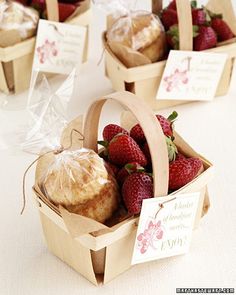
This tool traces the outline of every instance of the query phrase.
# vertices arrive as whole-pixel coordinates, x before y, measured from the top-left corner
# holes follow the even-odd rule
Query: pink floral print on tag
[[[170,92],[175,89],[182,83],[183,84],[187,84],[189,80],[187,74],[188,71],[187,70],[183,71],[178,70],[180,69],[175,69],[174,73],[168,76],[164,77],[164,81],[166,82],[166,86],[165,88],[167,92]]]
[[[50,42],[47,38],[42,45],[36,48],[36,50],[38,55],[39,61],[42,64],[49,60],[49,62],[51,58],[57,56],[58,54],[58,49],[55,41]]]
[[[188,84],[189,80],[188,73],[190,70],[191,57],[185,57],[181,62],[181,64],[178,68],[175,68],[173,72],[168,76],[164,77],[165,86],[165,90],[168,92],[170,92],[177,88],[182,84]],[[184,67],[182,65],[186,60],[187,62],[185,67],[184,65],[185,70],[180,68]]]
[[[145,254],[149,247],[150,247],[154,249],[156,249],[156,248],[155,244],[160,240],[162,239],[163,235],[163,231],[160,220],[156,222],[151,220],[147,223],[147,225],[143,232],[138,235],[137,237],[138,245],[138,249],[139,249],[141,254]]]

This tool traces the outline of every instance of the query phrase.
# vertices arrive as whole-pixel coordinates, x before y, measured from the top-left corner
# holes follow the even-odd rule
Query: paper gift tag
[[[156,98],[159,100],[165,99],[174,100],[211,100],[214,98],[225,64],[227,58],[227,54],[217,53],[196,52],[188,51],[171,50],[169,55]]]
[[[79,66],[82,62],[82,58],[85,44],[86,28],[82,26],[65,24],[65,23],[54,22],[45,20],[40,20],[39,23],[34,57],[33,70],[44,72],[63,74],[69,74],[74,68]]]
[[[148,199],[143,200],[142,206],[133,253],[131,264],[135,264],[149,261],[172,256],[183,254],[188,252],[190,245],[192,232],[199,201],[200,193],[193,193],[189,194],[185,194],[172,196],[168,196]]]

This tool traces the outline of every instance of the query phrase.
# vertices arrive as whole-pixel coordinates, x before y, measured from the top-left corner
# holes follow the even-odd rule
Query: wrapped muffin
[[[12,1],[0,0],[0,31],[17,31],[20,37],[21,41],[31,37],[35,35],[39,18],[37,11],[31,8],[26,7],[19,3],[14,2]]]
[[[155,62],[163,58],[165,54],[166,49],[166,45],[164,29],[158,17],[151,13],[145,12],[133,12],[126,16],[123,16],[116,20],[107,32],[106,36],[108,44],[116,56],[128,67],[132,67],[150,63]]]
[[[108,172],[104,164],[104,160],[97,155],[94,151],[86,149],[81,149],[73,151],[66,150],[56,155],[52,160],[41,179],[40,183],[41,189],[51,202],[58,206],[61,205],[71,212],[91,218],[99,222],[103,223],[113,215],[114,211],[118,208],[119,200],[118,186],[115,179]]]

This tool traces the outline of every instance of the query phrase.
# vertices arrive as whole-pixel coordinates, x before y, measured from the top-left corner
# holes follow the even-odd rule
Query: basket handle
[[[47,17],[49,19],[47,20],[54,21],[58,22],[59,20],[59,13],[58,0],[46,0]]]
[[[185,50],[192,51],[193,49],[193,39],[192,22],[191,5],[189,0],[176,0],[177,8],[178,19],[179,33],[179,46],[180,50]],[[163,6],[163,1],[161,0],[152,0],[152,12],[156,14],[157,14],[162,10]]]
[[[83,135],[84,133],[84,147],[95,150],[97,153],[97,146],[98,126],[102,108],[106,101],[115,101],[127,109],[134,115],[144,131],[150,151],[153,167],[154,197],[167,195],[168,190],[169,172],[169,164],[167,148],[164,134],[161,127],[152,110],[145,103],[145,102],[138,98],[133,94],[129,92],[117,92],[103,97],[93,102],[89,108],[85,118]]]

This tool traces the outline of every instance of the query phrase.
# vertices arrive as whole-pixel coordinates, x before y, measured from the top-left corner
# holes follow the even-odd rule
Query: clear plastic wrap
[[[44,195],[57,206],[61,205],[67,209],[68,211],[82,215],[103,223],[112,216],[113,212],[118,208],[119,196],[117,184],[114,178],[108,172],[104,164],[104,160],[97,155],[94,151],[82,148],[77,150],[65,150],[59,153],[47,156],[48,168],[43,171],[39,180],[39,185]]]
[[[104,1],[95,1],[96,5],[103,6],[109,12],[108,21],[108,29],[106,35],[106,41],[113,52],[122,62],[126,67],[133,67],[151,63],[160,60],[165,56],[166,50],[166,44],[164,27],[157,16],[147,11],[131,11],[128,5],[122,1],[111,1],[107,9]]]
[[[93,0],[94,4],[98,7],[104,10],[115,19],[117,19],[122,16],[129,14],[129,13],[132,8],[132,6],[131,1],[123,0]]]
[[[68,124],[67,117],[67,107],[73,93],[75,78],[75,71],[73,71],[59,88],[54,93],[44,75],[38,86],[31,90],[27,107],[29,118],[28,123],[25,129],[27,130],[25,137],[21,144],[21,149],[29,153],[38,154],[51,150],[58,149],[61,145],[60,138],[63,131]]]
[[[35,35],[39,18],[38,12],[32,8],[30,8],[26,7],[19,3],[12,1],[1,0],[0,3],[0,31],[7,31],[12,32],[13,30],[18,32],[18,33],[20,37],[21,41],[31,37]]]
[[[131,12],[129,15],[121,17],[116,21],[113,24],[106,34],[108,44],[113,52],[117,55],[120,60],[128,67],[138,66],[144,64],[155,62],[163,58],[166,50],[166,46],[164,29],[157,16],[156,16],[151,13],[140,11],[135,12]]]
[[[28,131],[24,140],[21,145],[22,150],[39,155],[37,163],[36,180],[36,185],[45,199],[52,203],[57,207],[62,206],[70,212],[82,215],[102,223],[109,219],[118,207],[119,201],[119,196],[118,187],[116,181],[106,168],[104,160],[96,153],[92,150],[82,148],[82,143],[83,137],[81,132],[82,120],[79,125],[77,120],[69,123],[67,119],[67,109],[68,103],[72,96],[74,91],[76,78],[76,70],[74,70],[56,91],[52,90],[46,78],[43,76],[42,80],[38,87],[31,89],[28,105],[28,109],[30,116],[28,127]],[[80,133],[80,136],[75,137],[76,133]]]

